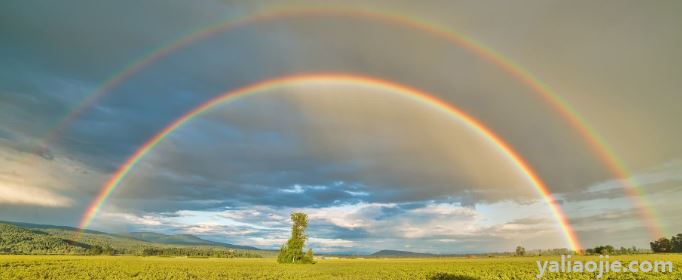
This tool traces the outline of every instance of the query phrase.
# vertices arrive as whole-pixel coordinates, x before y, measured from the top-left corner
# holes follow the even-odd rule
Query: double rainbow
[[[218,33],[253,24],[278,20],[302,17],[330,17],[361,18],[394,24],[415,30],[428,33],[469,51],[482,59],[491,63],[510,75],[540,96],[568,122],[572,125],[581,136],[590,146],[613,175],[622,182],[629,198],[639,211],[653,237],[658,237],[664,235],[662,224],[656,217],[654,210],[644,199],[644,194],[630,178],[630,173],[623,162],[619,159],[602,138],[571,105],[542,81],[521,66],[481,43],[459,32],[455,32],[431,23],[416,20],[404,15],[381,12],[345,9],[308,9],[306,10],[286,10],[246,16],[238,19],[220,23],[198,31],[155,50],[130,64],[117,74],[109,79],[92,94],[85,99],[60,122],[45,138],[44,143],[49,143],[61,133],[72,121],[118,85],[149,65],[189,45]],[[125,162],[104,186],[84,215],[80,223],[81,228],[86,228],[106,199],[140,158],[173,129],[172,124],[144,145]],[[532,175],[537,187],[549,202],[554,212],[575,248],[579,247],[574,235],[566,219],[551,198],[547,189],[534,172],[525,172]],[[284,84],[282,78],[250,86],[264,91],[263,85]],[[507,149],[514,158],[522,159],[513,150]],[[443,104],[442,108],[452,108],[439,101],[435,104]],[[522,160],[525,169],[532,171]],[[430,96],[427,100],[436,100]]]

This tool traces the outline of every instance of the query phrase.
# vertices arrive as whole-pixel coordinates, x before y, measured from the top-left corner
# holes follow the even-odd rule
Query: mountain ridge
[[[127,236],[139,240],[156,243],[182,245],[192,245],[215,246],[238,249],[251,250],[261,250],[258,248],[249,246],[226,243],[207,240],[190,234],[176,234],[172,235],[160,233],[140,231],[142,232],[131,232],[118,234],[122,236]]]

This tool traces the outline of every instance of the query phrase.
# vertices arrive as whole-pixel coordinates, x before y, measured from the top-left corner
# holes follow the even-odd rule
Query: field
[[[0,279],[7,279],[458,279],[462,280],[477,279],[535,279],[538,272],[536,261],[540,258],[532,257],[460,258],[380,259],[346,259],[320,260],[315,265],[287,265],[277,264],[273,258],[255,259],[213,259],[112,256],[108,257],[68,256],[0,256]],[[601,279],[682,279],[682,273],[679,268],[682,264],[682,255],[639,255],[637,256],[615,256],[610,258],[623,261],[638,260],[671,260],[674,264],[673,274],[636,273],[608,274]],[[545,274],[542,279],[595,279],[596,274],[584,273],[574,273],[558,274]],[[541,260],[557,260],[557,257],[542,257]],[[579,260],[598,259],[580,256]]]

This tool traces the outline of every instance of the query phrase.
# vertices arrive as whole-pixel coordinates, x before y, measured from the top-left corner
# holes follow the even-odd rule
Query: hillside
[[[0,224],[0,253],[19,254],[83,254],[91,247],[84,244],[62,239],[48,234],[44,232],[32,230],[13,225],[5,224]]]
[[[81,231],[80,229],[72,227],[64,226],[51,225],[39,224],[19,222],[9,221],[0,221],[0,224],[7,224],[29,229],[40,230],[56,230],[77,231]],[[106,233],[98,231],[86,229],[82,231],[86,233],[101,234],[106,234]]]
[[[184,245],[205,246],[216,246],[228,248],[248,250],[258,250],[258,248],[247,246],[233,245],[233,244],[217,242],[202,239],[198,237],[188,234],[168,235],[159,233],[149,232],[131,232],[133,233],[121,234],[124,236],[128,236],[128,237],[149,242],[164,244]]]
[[[435,254],[423,253],[419,253],[406,251],[394,250],[380,250],[370,255],[370,256],[375,257],[430,257],[439,256]]]
[[[226,257],[259,257],[263,255],[270,255],[271,251],[261,251],[254,247],[235,245],[209,241],[190,235],[168,235],[153,233],[113,234],[96,231],[86,231],[79,234],[79,229],[70,227],[11,222],[0,222],[0,253],[19,254],[86,254],[91,255],[96,254],[153,255],[186,256]],[[134,236],[146,238],[150,240],[143,240]]]
[[[172,235],[150,232],[136,232],[130,233],[114,234],[91,230],[86,230],[81,233],[80,240],[90,244],[102,246],[109,245],[113,247],[131,247],[149,245],[148,243],[156,243],[156,245],[189,246],[202,246],[219,247],[244,250],[259,250],[258,248],[250,246],[244,246],[205,240],[195,236],[187,234]],[[73,239],[81,229],[65,226],[61,226],[37,224],[18,222],[0,221],[0,224],[7,224],[38,231],[45,232],[63,239]]]

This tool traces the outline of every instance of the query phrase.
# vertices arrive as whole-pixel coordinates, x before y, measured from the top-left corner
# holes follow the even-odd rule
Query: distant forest
[[[182,239],[175,244],[151,242],[124,235],[119,235],[90,231],[85,232],[75,241],[78,232],[76,228],[41,226],[37,228],[29,228],[7,223],[0,223],[0,254],[45,255],[124,255],[147,256],[175,256],[229,258],[239,257],[258,258],[273,253],[268,251],[260,250],[252,250],[229,248],[230,244],[223,246],[218,245],[219,243],[207,241],[188,235],[181,237],[192,237],[191,242],[204,241],[206,245],[201,243],[191,244],[183,244]]]

